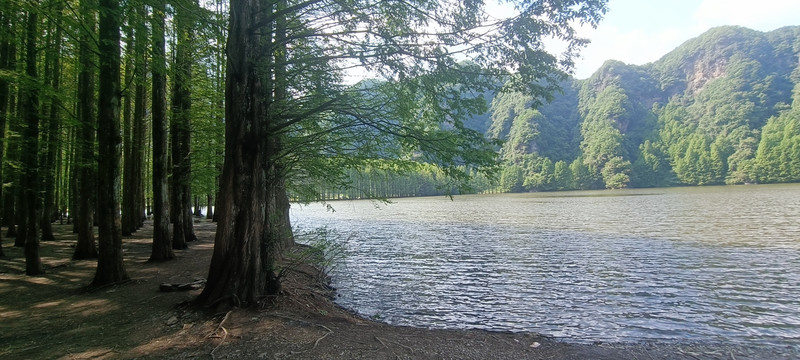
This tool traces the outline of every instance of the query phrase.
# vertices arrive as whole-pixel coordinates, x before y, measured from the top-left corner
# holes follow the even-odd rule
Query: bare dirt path
[[[91,291],[84,289],[94,275],[95,261],[71,261],[75,237],[69,225],[55,225],[57,241],[42,242],[41,252],[46,274],[39,277],[25,277],[22,249],[13,247],[13,239],[2,239],[7,257],[0,259],[0,359],[93,359],[116,358],[269,359],[734,359],[790,359],[800,357],[796,349],[688,344],[600,344],[588,345],[567,343],[529,333],[505,333],[470,330],[432,330],[392,326],[359,318],[330,301],[330,290],[319,281],[320,275],[312,266],[297,266],[284,283],[282,295],[268,301],[269,305],[262,309],[218,311],[194,309],[184,304],[198,294],[199,290],[168,292],[159,292],[160,283],[188,283],[206,277],[213,244],[214,224],[198,219],[196,225],[199,241],[190,244],[190,249],[176,252],[177,260],[160,263],[148,263],[153,226],[149,223],[133,236],[124,238],[126,266],[132,280],[128,283]]]

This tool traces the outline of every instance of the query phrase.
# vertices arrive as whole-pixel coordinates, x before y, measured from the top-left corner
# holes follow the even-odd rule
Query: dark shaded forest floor
[[[310,266],[296,266],[284,283],[282,295],[272,300],[270,306],[259,310],[236,310],[218,313],[194,309],[182,304],[196,296],[200,291],[159,292],[160,283],[187,283],[206,277],[212,250],[215,225],[199,219],[195,225],[199,241],[190,244],[190,249],[176,252],[177,260],[161,263],[148,263],[152,230],[150,222],[135,235],[124,239],[126,266],[132,280],[128,283],[91,291],[84,288],[93,278],[96,261],[71,261],[75,237],[69,225],[55,225],[58,241],[42,242],[41,254],[47,273],[39,277],[24,276],[24,257],[21,248],[13,248],[13,239],[2,239],[6,257],[0,259],[0,359],[170,358],[227,359],[732,359],[791,359],[799,357],[796,351],[775,348],[693,344],[572,344],[529,333],[506,333],[471,330],[433,330],[392,326],[359,318],[330,301],[330,290],[320,282],[320,274]]]

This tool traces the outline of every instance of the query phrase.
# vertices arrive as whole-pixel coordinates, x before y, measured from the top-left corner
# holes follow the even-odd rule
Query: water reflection
[[[319,205],[293,208],[293,222],[300,230],[326,226],[332,231],[348,237],[346,262],[332,275],[339,292],[339,303],[364,315],[379,317],[390,323],[413,326],[528,331],[586,341],[682,340],[792,345],[800,343],[800,230],[796,219],[800,216],[800,185],[727,187],[590,192],[459,197],[454,201],[439,198],[403,199],[376,211],[374,203],[363,201],[335,203],[336,213],[327,212]]]

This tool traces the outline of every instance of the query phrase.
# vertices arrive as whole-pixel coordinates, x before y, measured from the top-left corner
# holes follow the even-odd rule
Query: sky
[[[700,35],[712,27],[727,25],[737,25],[761,31],[769,31],[788,25],[800,25],[800,0],[609,0],[609,11],[596,29],[588,27],[580,29],[581,36],[588,38],[593,42],[581,51],[581,59],[577,59],[574,77],[584,79],[592,75],[606,60],[613,59],[629,64],[641,65],[655,61],[684,42]]]

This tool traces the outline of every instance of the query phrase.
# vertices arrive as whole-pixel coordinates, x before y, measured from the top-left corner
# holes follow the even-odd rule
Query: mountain
[[[490,118],[485,129],[488,136],[506,140],[500,152],[506,164],[500,179],[503,191],[527,191],[589,188],[648,187],[655,186],[787,182],[800,182],[800,26],[786,27],[769,32],[760,32],[740,27],[726,26],[711,29],[697,38],[691,39],[653,63],[640,66],[628,65],[618,61],[608,61],[587,80],[570,80],[562,85],[563,91],[549,103],[533,109],[533,98],[522,93],[502,93],[492,98]]]

